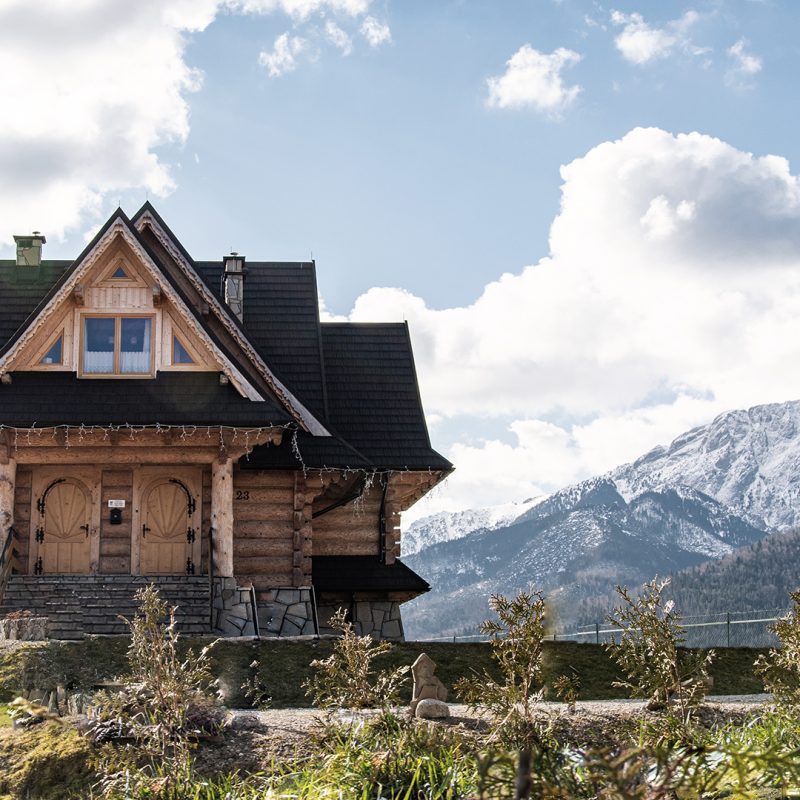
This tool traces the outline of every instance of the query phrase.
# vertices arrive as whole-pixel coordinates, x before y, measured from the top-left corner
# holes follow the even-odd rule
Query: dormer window
[[[173,335],[172,362],[173,365],[181,365],[185,366],[192,365],[195,363],[187,348],[181,341],[177,335]]]
[[[63,362],[63,334],[61,334],[50,347],[41,359],[40,364],[44,366],[61,365]]]
[[[151,376],[154,372],[152,338],[153,316],[123,316],[85,315],[83,319],[81,357],[81,375],[92,377],[121,375],[128,376]]]

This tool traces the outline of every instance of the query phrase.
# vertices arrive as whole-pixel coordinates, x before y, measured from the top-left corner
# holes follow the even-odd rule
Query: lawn
[[[271,697],[273,707],[306,707],[310,705],[301,684],[311,673],[311,661],[329,656],[333,644],[331,640],[295,641],[274,640],[222,640],[212,647],[213,667],[226,704],[233,707],[248,705],[242,685],[256,676]],[[35,688],[49,690],[60,684],[73,688],[89,689],[99,681],[111,679],[124,672],[127,639],[117,637],[88,639],[82,642],[52,642],[0,650],[0,702],[9,700],[24,689]],[[545,646],[544,673],[547,687],[561,674],[575,674],[580,682],[580,698],[584,700],[624,697],[626,693],[612,684],[621,677],[603,646],[565,642],[547,642]],[[406,642],[395,646],[391,652],[375,661],[379,669],[412,664],[421,652],[426,652],[438,665],[437,675],[450,690],[458,678],[486,669],[493,674],[488,645],[483,643]],[[719,649],[711,671],[714,678],[713,694],[750,694],[764,691],[760,681],[754,676],[752,668],[755,658],[763,651],[745,648]],[[183,640],[183,647],[196,649],[209,642],[209,638],[187,639]],[[406,686],[405,699],[410,699],[410,686]],[[250,667],[256,661],[259,668]]]

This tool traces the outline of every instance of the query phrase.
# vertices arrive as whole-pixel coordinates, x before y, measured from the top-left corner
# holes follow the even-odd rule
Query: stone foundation
[[[0,618],[0,641],[42,641],[48,639],[48,617],[20,615]]]
[[[267,598],[258,602],[259,633],[261,637],[281,637],[307,635],[315,635],[319,633],[315,619],[313,594],[310,587],[287,588],[273,588],[268,594]]]
[[[257,600],[258,633],[262,637],[288,637],[318,634],[312,589],[308,587],[275,587]],[[235,578],[214,578],[214,631],[224,636],[254,636],[257,632],[254,624],[250,589],[239,587]]]
[[[401,616],[400,603],[391,601],[376,601],[358,601],[350,604],[351,618],[357,635],[371,635],[374,639],[396,641],[404,641],[404,635]],[[327,604],[318,606],[319,624],[320,634],[336,635],[336,631],[331,628],[329,624],[330,619],[340,606],[335,604]]]
[[[256,633],[253,619],[251,597],[251,589],[239,587],[235,578],[229,577],[213,577],[213,599],[212,603],[213,613],[213,632],[226,636],[252,636]]]

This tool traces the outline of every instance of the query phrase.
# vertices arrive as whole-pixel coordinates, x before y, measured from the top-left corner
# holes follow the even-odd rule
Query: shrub
[[[489,606],[497,615],[497,619],[484,621],[480,627],[481,632],[489,636],[492,655],[501,675],[500,681],[495,680],[488,672],[459,680],[455,686],[457,693],[474,709],[485,707],[495,721],[491,738],[510,748],[541,747],[550,738],[536,717],[535,711],[543,696],[542,664],[545,629],[545,602],[541,593],[523,591],[511,599],[498,595],[491,595]]]
[[[663,593],[670,580],[659,581],[657,578],[645,585],[641,594],[634,599],[626,588],[617,587],[617,592],[625,603],[608,618],[610,622],[621,629],[619,641],[615,638],[606,647],[628,680],[614,684],[630,690],[632,696],[647,699],[649,710],[671,710],[674,703],[683,722],[688,722],[692,713],[703,701],[710,685],[708,670],[714,656],[713,652],[691,652],[679,648],[684,639],[681,618],[672,601],[664,601]]]
[[[769,654],[760,656],[754,664],[755,672],[761,676],[768,691],[772,693],[779,704],[796,713],[800,708],[800,590],[791,594],[793,606],[789,614],[775,623],[772,628],[780,640],[782,648],[770,650]]]
[[[570,712],[575,712],[577,703],[580,693],[580,680],[577,674],[573,670],[572,674],[563,674],[557,677],[553,682],[552,686],[556,695],[567,707]]]
[[[119,691],[105,693],[99,697],[97,711],[89,730],[97,743],[121,740],[127,744],[123,747],[105,747],[100,760],[103,790],[111,797],[123,785],[128,792],[134,786],[157,777],[165,786],[190,774],[192,763],[191,750],[198,737],[218,731],[221,725],[221,711],[208,693],[210,680],[208,646],[199,653],[190,651],[181,659],[178,649],[179,640],[174,607],[168,607],[152,584],[138,591],[139,613],[130,623],[131,639],[128,651],[129,673],[121,679]]]
[[[388,707],[399,702],[399,693],[409,671],[409,666],[402,666],[392,671],[387,670],[374,674],[372,663],[375,658],[392,650],[390,642],[373,640],[371,636],[357,636],[352,625],[346,618],[345,609],[339,609],[331,619],[330,626],[342,634],[335,642],[332,654],[327,659],[311,661],[311,666],[317,671],[302,684],[315,706],[326,709],[341,708],[356,709],[378,707]]]

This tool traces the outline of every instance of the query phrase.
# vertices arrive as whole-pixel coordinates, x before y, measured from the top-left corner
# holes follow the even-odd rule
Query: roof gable
[[[72,293],[83,289],[82,281],[86,280],[108,252],[115,249],[127,249],[129,267],[135,255],[137,282],[142,281],[144,273],[168,297],[174,310],[185,324],[220,364],[223,371],[242,395],[253,401],[264,401],[264,397],[225,352],[210,337],[193,309],[177,291],[141,241],[124,213],[119,208],[85,250],[40,302],[35,312],[4,347],[0,360],[0,375],[18,367],[19,358],[28,345],[33,345],[37,336],[68,302]],[[104,274],[98,282],[103,283]]]
[[[289,409],[304,428],[315,436],[330,436],[326,427],[287,386],[267,364],[239,322],[199,273],[196,264],[180,242],[148,201],[134,216],[133,223],[141,235],[149,235],[153,242],[188,281],[191,287],[208,307],[209,312],[221,327],[220,333],[228,337],[254,367],[257,373],[280,401]]]

